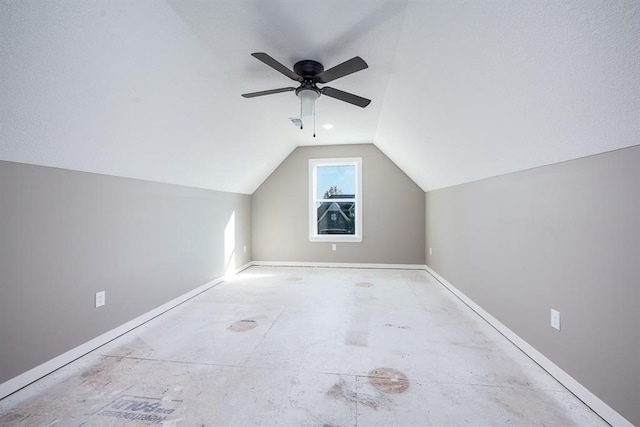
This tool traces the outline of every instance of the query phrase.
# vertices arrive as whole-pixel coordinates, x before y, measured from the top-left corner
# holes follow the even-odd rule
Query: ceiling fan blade
[[[263,52],[258,52],[250,54],[254,57],[277,71],[278,71],[293,80],[302,82],[303,78],[291,70],[287,67],[280,63],[269,55]]]
[[[317,82],[322,83],[327,83],[339,78],[343,77],[361,70],[368,68],[368,64],[364,60],[358,56],[353,58],[331,68],[317,75],[316,78]]]
[[[321,89],[322,94],[357,106],[364,108],[372,101],[362,97],[330,87],[325,87]]]
[[[287,88],[282,88],[263,91],[248,93],[247,93],[240,95],[246,98],[250,98],[267,95],[285,92],[293,91],[296,89],[293,87],[285,87]]]

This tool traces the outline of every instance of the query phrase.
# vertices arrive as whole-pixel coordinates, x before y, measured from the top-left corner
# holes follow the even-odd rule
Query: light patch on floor
[[[253,267],[0,401],[0,426],[221,426],[364,426],[521,425],[606,426],[605,422],[429,275],[423,271]]]
[[[345,344],[351,346],[366,347],[368,344],[368,331],[349,331],[346,336],[345,340]]]
[[[372,283],[368,282],[360,282],[356,283],[356,286],[363,288],[369,288],[375,286]]]

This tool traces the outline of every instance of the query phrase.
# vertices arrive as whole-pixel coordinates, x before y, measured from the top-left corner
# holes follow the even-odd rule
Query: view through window
[[[309,160],[310,174],[310,241],[329,241],[333,242],[346,241],[362,241],[361,204],[361,158],[341,158],[339,159],[313,159]]]

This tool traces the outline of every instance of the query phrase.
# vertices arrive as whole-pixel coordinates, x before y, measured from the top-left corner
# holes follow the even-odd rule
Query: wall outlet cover
[[[95,293],[95,306],[96,308],[104,306],[106,303],[106,292],[104,291],[100,291]]]
[[[550,318],[550,322],[552,327],[557,330],[560,331],[560,315],[559,311],[552,309],[551,308]]]

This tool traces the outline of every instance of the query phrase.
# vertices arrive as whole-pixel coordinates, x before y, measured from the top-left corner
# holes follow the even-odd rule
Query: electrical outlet
[[[243,247],[243,252],[246,253],[247,251],[247,247],[245,244]]]
[[[332,251],[336,251],[337,247],[338,246],[334,243],[333,245],[332,243]]]
[[[431,246],[429,249],[429,255],[432,255],[433,252]]]
[[[95,293],[95,306],[96,308],[104,306],[106,303],[106,292],[104,291],[100,291]]]
[[[551,309],[550,320],[551,326],[555,329],[559,331],[560,331],[560,312],[553,309]]]

